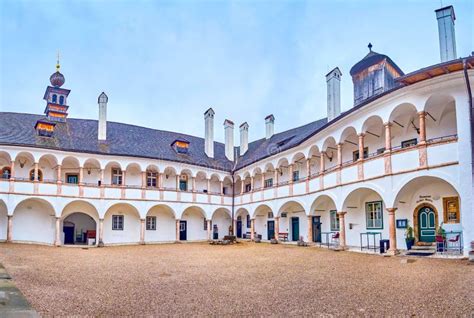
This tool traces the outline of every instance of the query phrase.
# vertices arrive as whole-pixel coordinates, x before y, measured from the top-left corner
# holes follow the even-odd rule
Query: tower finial
[[[59,63],[60,56],[59,49],[57,53],[57,58],[56,71],[59,72],[60,66],[60,61]]]
[[[369,41],[368,47],[370,52],[372,52],[372,48],[373,46]]]

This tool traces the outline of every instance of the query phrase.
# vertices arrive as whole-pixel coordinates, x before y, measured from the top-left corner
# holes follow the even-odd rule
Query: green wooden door
[[[418,222],[419,242],[434,242],[436,233],[435,217],[435,213],[433,209],[429,207],[422,207],[418,213]]]
[[[298,241],[299,237],[299,218],[297,217],[292,217],[291,220],[292,237],[292,241]]]

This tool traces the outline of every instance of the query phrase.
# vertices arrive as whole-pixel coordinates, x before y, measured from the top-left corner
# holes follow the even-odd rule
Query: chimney
[[[108,99],[107,95],[103,92],[99,95],[98,99],[99,109],[98,131],[98,140],[105,141],[107,136],[107,107]]]
[[[441,62],[444,62],[455,59],[457,58],[456,53],[455,26],[454,28],[455,15],[453,6],[448,6],[435,10],[436,16],[438,23],[439,36],[440,54]]]
[[[213,158],[214,156],[214,115],[215,113],[212,108],[210,108],[204,113],[205,125],[205,152],[208,157]]]
[[[327,87],[327,112],[328,122],[339,116],[341,112],[340,101],[340,88],[341,76],[342,74],[338,67],[336,67],[326,75]]]
[[[234,123],[227,119],[224,121],[225,137],[225,155],[230,161],[234,161]]]
[[[266,134],[266,139],[268,139],[272,137],[274,133],[274,123],[275,119],[273,115],[274,114],[271,114],[266,117],[265,116]]]
[[[244,123],[240,125],[240,155],[244,155],[247,152],[248,148],[248,132],[249,126],[247,122],[244,122]]]

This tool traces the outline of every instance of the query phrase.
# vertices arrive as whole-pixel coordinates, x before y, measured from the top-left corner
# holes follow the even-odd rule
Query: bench
[[[284,241],[284,242],[288,241],[288,233],[284,232],[279,232],[278,235],[278,239]]]

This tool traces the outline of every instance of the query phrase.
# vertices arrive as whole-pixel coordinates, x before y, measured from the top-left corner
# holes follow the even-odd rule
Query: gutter
[[[463,58],[462,62],[463,64],[463,71],[465,79],[467,89],[468,101],[470,117],[470,126],[471,132],[470,136],[471,142],[471,166],[473,166],[474,150],[474,143],[473,139],[474,133],[474,128],[473,107],[473,98],[471,89],[470,82],[467,70],[467,65],[466,58]]]

